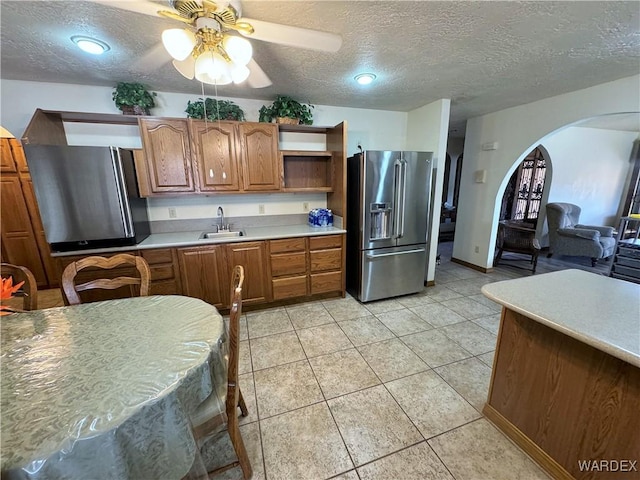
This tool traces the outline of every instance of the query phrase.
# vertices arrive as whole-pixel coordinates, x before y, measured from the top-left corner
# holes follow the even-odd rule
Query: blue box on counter
[[[308,221],[309,225],[313,227],[320,227],[333,226],[333,215],[330,209],[319,208],[321,209],[313,209],[309,212]]]

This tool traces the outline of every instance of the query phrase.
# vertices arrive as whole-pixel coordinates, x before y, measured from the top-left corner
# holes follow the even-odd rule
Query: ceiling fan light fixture
[[[362,85],[366,85],[370,84],[376,79],[376,75],[372,73],[362,73],[357,75],[353,78],[357,81],[358,84]]]
[[[231,83],[232,81],[231,73],[225,59],[219,54],[213,51],[207,50],[198,56],[195,62],[195,77],[198,81],[209,84],[225,85]]]
[[[164,30],[162,34],[162,41],[165,48],[170,55],[176,60],[181,61],[187,59],[196,45],[197,41],[194,33],[189,30],[176,28]]]
[[[72,42],[76,44],[80,49],[90,54],[99,55],[111,49],[107,43],[93,38],[82,36],[77,35],[71,37]]]
[[[173,60],[172,63],[173,65],[180,74],[189,80],[191,80],[194,78],[195,58],[192,56],[188,56],[185,60],[181,61]]]
[[[228,35],[223,39],[223,48],[234,63],[245,66],[248,64],[252,57],[252,46],[250,42],[244,38]]]
[[[244,65],[232,64],[230,70],[232,79],[235,84],[239,84],[245,81],[250,75],[250,71],[248,67]]]

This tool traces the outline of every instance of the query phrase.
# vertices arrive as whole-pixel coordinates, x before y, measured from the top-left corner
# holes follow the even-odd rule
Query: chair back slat
[[[7,263],[1,263],[0,274],[3,277],[12,276],[14,286],[23,281],[25,282],[22,288],[24,293],[23,302],[23,309],[28,311],[37,309],[37,282],[35,277],[29,269],[25,267]]]
[[[228,375],[228,384],[226,404],[227,416],[235,415],[238,404],[238,397],[239,393],[238,382],[239,356],[239,323],[242,311],[242,287],[244,280],[244,268],[238,265],[233,268],[232,279],[231,304],[229,326],[229,352]]]
[[[92,289],[114,289],[129,285],[140,285],[140,296],[149,296],[150,274],[150,270],[148,264],[143,258],[128,254],[119,254],[108,258],[96,256],[86,257],[70,264],[65,269],[62,276],[62,287],[65,294],[70,305],[80,304],[82,301],[77,293]],[[132,265],[137,269],[140,276],[139,278],[124,276],[111,279],[98,279],[76,285],[75,280],[76,275],[84,269],[94,267],[108,270],[122,265]]]

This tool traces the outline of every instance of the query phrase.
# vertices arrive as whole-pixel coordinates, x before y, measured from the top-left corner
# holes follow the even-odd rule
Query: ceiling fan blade
[[[250,39],[254,39],[295,47],[328,52],[336,52],[341,48],[342,42],[342,37],[336,34],[286,25],[277,24],[243,17],[237,20],[240,22],[246,22],[253,26],[254,30],[253,34],[244,33],[241,29],[240,33]]]
[[[272,82],[266,74],[253,58],[251,59],[247,66],[249,68],[250,72],[249,76],[247,80],[248,85],[252,88],[264,88],[272,85]]]
[[[105,0],[88,0],[88,1],[132,12],[153,16],[158,16],[158,11],[163,10],[170,10],[171,7],[158,4],[150,1],[142,0],[131,1]],[[177,11],[173,10],[177,16],[178,15]]]

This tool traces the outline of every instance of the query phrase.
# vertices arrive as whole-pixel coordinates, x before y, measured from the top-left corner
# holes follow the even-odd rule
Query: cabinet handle
[[[209,172],[209,177],[212,178],[214,177],[214,174],[213,169],[210,169]]]
[[[222,176],[222,178],[226,180],[227,176],[226,177],[226,172],[223,171]]]

